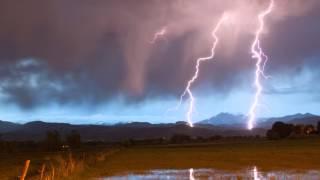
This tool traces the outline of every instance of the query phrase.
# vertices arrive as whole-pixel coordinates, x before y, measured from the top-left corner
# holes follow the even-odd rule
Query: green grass
[[[87,163],[83,170],[74,174],[67,179],[88,179],[92,177],[101,177],[109,175],[121,174],[128,172],[145,171],[153,169],[177,169],[200,168],[212,168],[226,170],[240,170],[248,167],[257,166],[261,171],[276,170],[320,170],[320,137],[315,138],[284,140],[277,141],[255,140],[227,141],[222,141],[218,143],[208,144],[199,144],[160,146],[141,146],[124,148],[117,152],[107,155],[105,159],[101,161],[91,161]],[[58,155],[55,153],[19,153],[21,154],[0,155],[0,179],[4,179],[19,175],[25,159],[31,159],[31,172],[36,173],[44,159]],[[96,156],[95,153],[87,152],[87,155]]]
[[[238,170],[249,167],[256,166],[263,170],[295,170],[320,169],[320,137],[313,139],[288,140],[276,141],[255,141],[233,142],[214,144],[209,144],[201,146],[196,145],[183,147],[179,146],[169,147],[134,147],[123,150],[107,159],[107,161],[99,164],[96,169],[92,168],[88,173],[96,174],[95,176],[111,175],[133,171],[142,171],[154,169],[169,169],[206,168],[211,168],[229,170]]]

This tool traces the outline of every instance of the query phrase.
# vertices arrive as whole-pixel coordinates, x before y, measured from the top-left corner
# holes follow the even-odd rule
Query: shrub
[[[77,130],[72,130],[71,133],[66,136],[66,140],[68,145],[73,148],[79,148],[81,144],[81,137],[79,133],[80,132],[75,131]]]
[[[46,150],[50,151],[54,151],[59,150],[62,144],[61,138],[59,132],[57,131],[47,131],[46,137],[44,141],[44,143]]]
[[[273,125],[271,130],[275,133],[277,133],[279,136],[279,138],[285,138],[289,136],[293,131],[294,130],[294,126],[292,124],[288,124],[281,122],[275,122]]]

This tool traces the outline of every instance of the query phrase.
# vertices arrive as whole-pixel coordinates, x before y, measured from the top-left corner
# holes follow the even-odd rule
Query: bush
[[[280,139],[281,138],[285,138],[289,136],[293,131],[294,130],[294,126],[292,124],[288,124],[281,122],[275,122],[273,125],[271,130],[275,133],[278,133]]]
[[[272,129],[267,131],[266,135],[268,139],[274,139],[272,140],[279,139],[285,138],[289,136],[293,133],[295,132],[295,126],[291,124],[287,124],[279,121],[277,122],[276,122],[272,125]]]
[[[62,144],[61,138],[59,132],[57,131],[48,131],[46,135],[46,140],[45,138],[44,143],[46,150],[50,151],[54,151],[59,150]]]
[[[314,126],[310,124],[308,125],[306,125],[304,130],[304,134],[308,135],[315,134],[316,134],[316,130]]]
[[[77,130],[72,130],[71,133],[66,136],[66,140],[68,145],[72,148],[79,148],[81,144],[81,137],[79,133],[80,132],[75,131]]]

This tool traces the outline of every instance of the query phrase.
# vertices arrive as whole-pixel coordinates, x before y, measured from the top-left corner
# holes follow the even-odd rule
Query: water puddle
[[[279,171],[261,172],[255,167],[251,168],[240,171],[227,171],[211,169],[197,169],[173,170],[153,170],[145,172],[134,173],[130,173],[123,175],[114,176],[102,178],[100,179],[109,180],[136,180],[140,179],[147,180],[161,179],[168,180],[177,180],[175,179],[184,180],[198,180],[207,179],[232,180],[242,179],[263,180],[270,180],[268,179],[275,180],[320,180],[320,171],[313,170],[300,172],[294,171]]]

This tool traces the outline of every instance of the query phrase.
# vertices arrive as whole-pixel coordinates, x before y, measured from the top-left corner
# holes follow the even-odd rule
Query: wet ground
[[[159,179],[159,180],[163,179],[167,180],[176,179],[186,180],[207,179],[216,179],[225,180],[242,179],[265,180],[269,179],[280,180],[320,180],[320,171],[313,170],[303,171],[275,171],[265,172],[259,171],[259,168],[255,167],[250,167],[252,168],[247,168],[240,171],[234,171],[236,172],[229,171],[210,169],[193,169],[193,168],[181,170],[153,170],[145,172],[128,173],[120,175],[102,178],[100,179],[111,180],[136,180],[140,179],[149,180]]]

